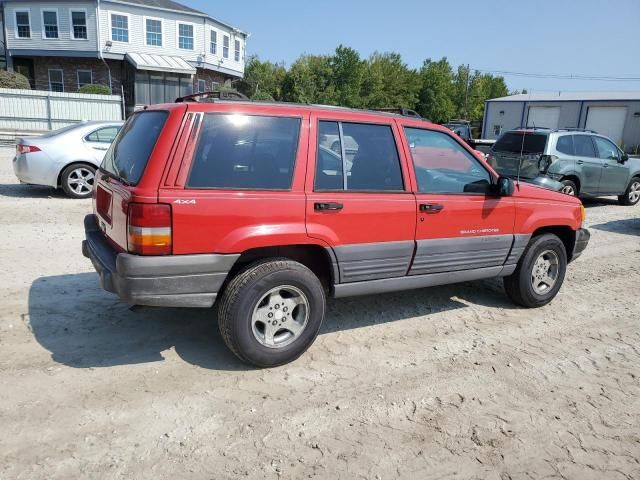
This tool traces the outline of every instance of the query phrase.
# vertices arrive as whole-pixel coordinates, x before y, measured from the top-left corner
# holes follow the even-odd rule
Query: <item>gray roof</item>
[[[489,100],[490,101],[510,102],[511,101],[519,102],[550,101],[581,101],[604,100],[635,100],[640,101],[640,91],[595,91],[573,92],[563,92],[530,93],[506,96]]]
[[[170,0],[119,0],[128,3],[143,6],[148,6],[152,7],[165,9],[170,10],[191,13],[196,13],[202,15],[208,15],[203,12],[181,4],[177,2]]]

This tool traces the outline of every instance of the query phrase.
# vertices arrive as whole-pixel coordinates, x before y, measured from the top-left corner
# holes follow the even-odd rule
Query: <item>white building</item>
[[[7,69],[12,69],[28,77],[33,89],[74,92],[81,86],[88,83],[108,84],[116,94],[124,93],[128,111],[136,105],[173,101],[176,97],[196,91],[212,90],[222,83],[228,83],[243,76],[247,34],[204,13],[170,0],[0,0],[1,22]]]

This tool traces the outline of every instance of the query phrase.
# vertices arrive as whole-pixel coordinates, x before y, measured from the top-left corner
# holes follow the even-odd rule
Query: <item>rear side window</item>
[[[318,148],[316,167],[315,190],[377,191],[404,191],[400,161],[391,127],[387,125],[364,124],[328,121],[319,121]]]
[[[94,142],[105,143],[110,144],[115,138],[119,130],[119,127],[104,127],[106,128],[101,128],[89,134],[86,138],[87,141]]]
[[[575,156],[590,157],[596,157],[595,150],[591,138],[587,135],[573,135],[573,140],[575,152]]]
[[[494,151],[498,152],[532,154],[539,154],[544,152],[548,136],[526,132],[508,132],[499,138],[493,148]]]
[[[562,153],[570,155],[575,155],[573,141],[573,136],[569,135],[559,137],[556,146],[556,150]]]
[[[187,184],[189,188],[285,190],[291,188],[301,122],[298,118],[229,114],[206,114]]]
[[[148,162],[150,156],[167,119],[169,113],[162,111],[149,111],[134,113],[125,124],[107,152],[100,168],[118,177],[127,183],[134,185],[138,183]]]

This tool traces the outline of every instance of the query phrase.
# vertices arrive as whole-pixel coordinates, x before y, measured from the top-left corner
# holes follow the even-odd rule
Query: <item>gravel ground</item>
[[[400,293],[330,301],[326,321],[313,347],[295,363],[275,369],[255,370],[242,365],[224,348],[212,311],[156,309],[132,313],[113,296],[101,290],[89,261],[80,254],[83,216],[90,211],[90,201],[70,201],[51,189],[18,185],[11,171],[11,150],[2,149],[0,161],[0,479],[137,478],[342,478],[623,479],[640,478],[640,309],[637,286],[640,282],[640,207],[618,207],[612,199],[588,204],[587,217],[593,240],[584,255],[570,267],[564,286],[554,303],[536,311],[516,308],[506,300],[499,281],[477,282]]]

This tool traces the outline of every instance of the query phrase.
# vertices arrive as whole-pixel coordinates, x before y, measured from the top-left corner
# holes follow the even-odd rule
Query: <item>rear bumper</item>
[[[590,239],[590,232],[586,229],[581,229],[576,230],[576,239],[571,259],[572,261],[578,258],[586,248]]]
[[[117,252],[109,243],[99,229],[94,215],[87,215],[84,222],[86,239],[82,243],[82,254],[90,259],[99,275],[101,284],[105,290],[116,294],[124,301],[131,305],[138,305],[172,307],[211,307],[215,301],[218,292],[239,255],[210,254],[159,256],[141,256]]]

